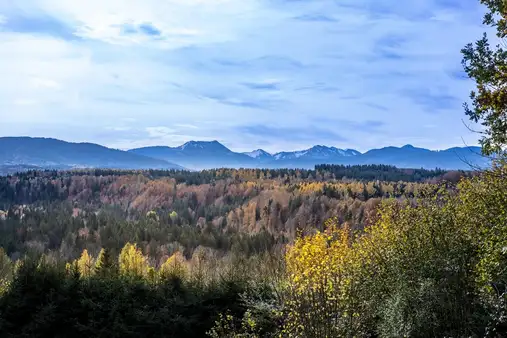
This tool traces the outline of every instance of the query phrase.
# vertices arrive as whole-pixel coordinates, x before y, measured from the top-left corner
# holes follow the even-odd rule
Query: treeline
[[[448,171],[437,168],[433,170],[419,169],[403,169],[388,165],[352,165],[347,166],[341,165],[329,165],[319,165],[315,167],[315,171],[325,177],[329,177],[330,173],[334,179],[349,179],[367,181],[383,181],[396,182],[400,181],[409,182],[421,182],[431,180],[434,182],[443,180],[457,182],[462,177],[471,175],[471,172],[461,171]]]
[[[420,182],[432,178],[440,178],[447,173],[453,173],[463,175],[470,174],[464,171],[448,171],[437,168],[433,170],[422,169],[403,169],[388,165],[331,165],[326,164],[315,166],[315,170],[303,169],[229,169],[223,168],[198,171],[170,170],[162,170],[152,169],[146,170],[96,169],[80,169],[63,171],[53,170],[29,170],[12,175],[14,176],[30,178],[41,177],[55,178],[59,177],[80,175],[89,176],[109,176],[142,175],[151,179],[164,178],[173,178],[179,183],[185,183],[191,185],[207,184],[217,180],[243,177],[247,176],[254,179],[273,178],[291,178],[325,180],[344,178],[369,181],[373,180],[390,181]]]

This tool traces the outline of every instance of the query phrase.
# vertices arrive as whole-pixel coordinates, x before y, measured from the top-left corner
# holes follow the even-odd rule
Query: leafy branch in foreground
[[[482,136],[481,143],[484,155],[501,154],[506,155],[507,137],[507,52],[504,39],[507,35],[507,3],[503,0],[480,0],[482,4],[486,5],[489,11],[485,15],[483,23],[496,29],[496,36],[500,41],[492,48],[486,33],[474,44],[470,43],[462,49],[463,58],[462,63],[465,71],[476,83],[477,89],[471,92],[470,97],[472,104],[471,108],[467,103],[464,104],[465,112],[473,122],[482,124],[484,130],[480,132]]]

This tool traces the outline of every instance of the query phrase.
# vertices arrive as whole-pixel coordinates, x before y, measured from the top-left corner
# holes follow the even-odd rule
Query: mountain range
[[[364,153],[351,149],[342,149],[320,145],[304,150],[271,154],[261,149],[250,152],[238,153],[232,151],[217,141],[207,142],[191,141],[179,147],[147,147],[129,150],[136,154],[170,161],[191,169],[197,169],[221,167],[270,168],[311,168],[319,164],[341,164],[345,165],[366,164],[384,164],[393,165],[401,168],[452,169],[469,169],[479,167],[485,167],[489,165],[489,159],[482,157],[480,147],[472,147],[452,148],[440,151],[434,151],[409,145],[401,147],[387,147],[368,151]]]
[[[364,153],[351,149],[342,149],[320,145],[299,151],[289,151],[272,154],[261,149],[244,153],[233,152],[218,141],[190,141],[178,147],[156,146],[133,149],[126,151],[114,149],[91,143],[72,143],[50,138],[10,137],[0,137],[0,174],[9,173],[16,169],[52,168],[57,169],[84,168],[153,169],[189,169],[194,170],[223,167],[246,168],[312,168],[319,164],[341,164],[345,165],[368,164],[387,164],[402,168],[451,169],[468,169],[489,166],[490,160],[481,156],[480,147],[459,147],[436,151],[407,145],[402,147],[388,147],[370,150]]]
[[[23,166],[34,168],[57,169],[84,168],[106,168],[129,169],[143,169],[147,168],[160,169],[183,169],[182,167],[164,160],[142,156],[134,153],[112,149],[99,145],[91,143],[72,143],[50,138],[10,137],[0,137],[0,164],[5,172],[7,168]]]

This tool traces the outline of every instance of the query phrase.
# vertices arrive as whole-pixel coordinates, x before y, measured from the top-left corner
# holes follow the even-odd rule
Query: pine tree
[[[97,258],[95,266],[95,274],[100,277],[105,277],[112,276],[116,275],[117,271],[117,266],[111,254],[110,250],[106,248],[101,250]]]

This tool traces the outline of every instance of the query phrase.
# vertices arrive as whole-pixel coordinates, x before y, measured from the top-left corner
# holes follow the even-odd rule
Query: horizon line
[[[424,149],[432,151],[444,151],[455,148],[480,148],[480,145],[468,145],[464,144],[461,146],[447,146],[446,148],[434,149],[416,146],[412,144],[396,145],[392,145],[369,149],[365,151],[360,151],[354,148],[349,147],[345,148],[337,147],[332,145],[318,144],[314,144],[314,145],[304,149],[286,150],[275,152],[266,151],[262,148],[255,148],[254,150],[246,151],[236,151],[225,145],[223,141],[213,140],[189,140],[180,145],[175,146],[163,145],[150,145],[131,148],[118,148],[90,141],[70,141],[54,137],[40,136],[29,136],[25,135],[23,136],[0,136],[0,139],[5,138],[19,138],[42,139],[48,139],[60,141],[68,143],[79,144],[93,144],[122,151],[128,151],[143,148],[158,147],[177,148],[191,142],[208,143],[216,142],[233,152],[243,154],[261,150],[271,155],[275,155],[281,153],[288,153],[302,151],[306,151],[319,146],[330,148],[336,148],[342,150],[352,150],[363,154],[369,151],[377,149],[382,149],[391,147],[400,149],[406,147],[411,147],[420,149]]]

